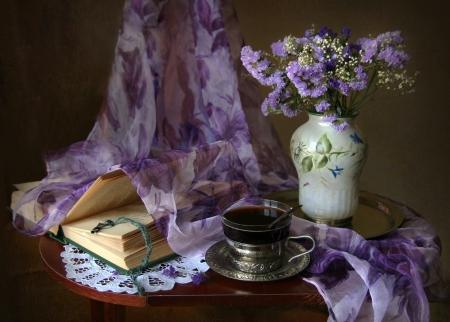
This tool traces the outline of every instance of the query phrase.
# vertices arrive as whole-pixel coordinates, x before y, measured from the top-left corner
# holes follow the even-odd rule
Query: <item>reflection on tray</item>
[[[359,205],[355,214],[352,218],[351,223],[344,228],[352,229],[363,237],[367,239],[381,236],[399,227],[403,220],[403,212],[394,203],[366,192],[360,192]],[[287,204],[292,207],[293,206],[298,205],[298,190],[294,189],[271,193],[266,195],[263,198],[279,201]],[[294,213],[297,216],[304,219],[308,219],[306,215],[300,209]]]

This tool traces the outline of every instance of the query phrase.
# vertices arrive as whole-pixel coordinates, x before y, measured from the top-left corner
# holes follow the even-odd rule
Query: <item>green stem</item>
[[[341,107],[343,111],[344,116],[346,113],[347,115],[347,96],[343,95],[342,94],[342,98]]]
[[[293,95],[283,100],[282,103],[286,104],[287,103],[293,102],[294,101],[299,97],[301,96],[298,94],[294,94],[296,95]]]

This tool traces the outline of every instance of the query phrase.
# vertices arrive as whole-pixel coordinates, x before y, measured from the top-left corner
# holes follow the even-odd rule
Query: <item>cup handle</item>
[[[290,262],[294,259],[300,257],[309,253],[314,250],[315,246],[316,246],[316,242],[315,238],[309,235],[302,235],[298,236],[288,236],[288,238],[286,240],[286,246],[287,246],[291,238],[292,239],[309,238],[312,242],[313,243],[311,248],[310,249],[303,252],[292,257],[287,261]]]

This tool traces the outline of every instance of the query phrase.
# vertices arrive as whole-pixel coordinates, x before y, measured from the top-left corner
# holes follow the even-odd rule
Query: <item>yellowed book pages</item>
[[[100,236],[93,234],[74,229],[73,232],[78,233],[82,235],[87,235],[91,240],[95,241],[100,244],[108,245],[109,247],[119,251],[123,251],[140,246],[146,245],[144,239],[140,231],[128,237],[123,239],[111,238]],[[160,233],[155,226],[151,226],[147,229],[152,240],[153,241],[164,239],[164,238]]]
[[[100,223],[102,223],[108,220],[115,220],[120,217],[124,217],[140,223],[146,226],[148,226],[154,222],[154,220],[147,211],[145,206],[141,200],[132,204],[127,205],[112,209],[71,222],[67,223],[65,221],[62,225],[64,233],[68,230],[79,230],[77,231],[89,233]],[[140,231],[138,227],[130,223],[126,222],[127,223],[122,223],[113,227],[105,227],[95,234],[91,234],[94,239],[97,236],[119,239],[124,239]]]
[[[91,215],[132,203],[136,201],[141,200],[127,175],[120,169],[118,169],[99,177],[73,207],[68,213],[62,224],[70,223]]]
[[[139,250],[134,249],[126,252],[121,252],[113,250],[97,244],[84,236],[77,234],[73,232],[67,232],[67,234],[65,237],[74,242],[87,249],[91,252],[100,256],[104,258],[113,264],[118,266],[126,270],[134,268],[128,265],[127,262],[131,256],[136,254],[142,258],[146,255],[146,250],[144,246]]]
[[[31,203],[32,204],[27,204],[23,206],[19,213],[22,216],[26,219],[36,223],[42,219],[45,215],[42,207],[39,203],[35,205]],[[12,192],[10,208],[14,210],[15,207],[20,198],[28,191],[38,186],[40,182],[38,180],[33,182],[15,184],[12,185],[18,190]],[[25,216],[26,213],[29,216]]]
[[[35,181],[35,182],[22,183],[18,184],[13,184],[13,185],[17,190],[12,192],[10,208],[14,209],[19,199],[28,191],[38,186],[40,182],[39,181]]]
[[[127,270],[140,266],[142,263],[142,259],[147,255],[146,247],[142,246],[122,252],[99,244],[83,235],[78,234],[70,230],[65,237],[85,248],[91,252],[124,269]],[[148,261],[151,262],[170,255],[174,253],[170,248],[166,240],[164,239],[153,242],[153,248],[150,257]]]

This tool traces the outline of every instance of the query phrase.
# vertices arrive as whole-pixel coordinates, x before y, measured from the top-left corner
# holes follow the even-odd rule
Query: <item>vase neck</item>
[[[321,119],[323,119],[323,114],[313,113],[307,112],[309,118],[308,122],[311,122],[319,124],[322,126],[331,126],[331,123],[329,122],[325,122]],[[337,118],[341,121],[344,121],[350,124],[350,125],[354,123],[355,122],[355,118],[359,115],[355,114],[357,115],[349,116],[341,116]]]

